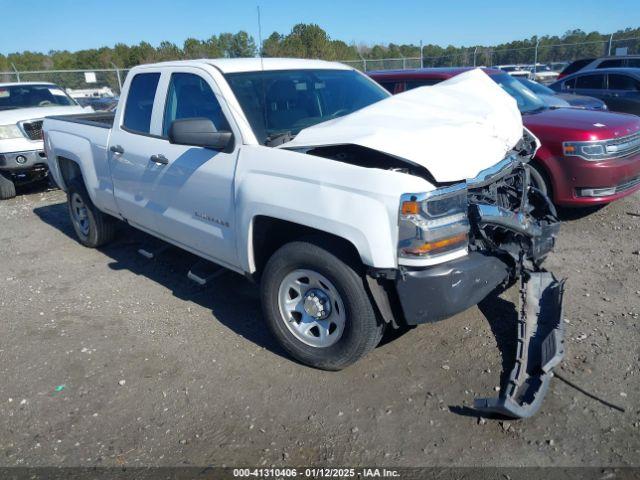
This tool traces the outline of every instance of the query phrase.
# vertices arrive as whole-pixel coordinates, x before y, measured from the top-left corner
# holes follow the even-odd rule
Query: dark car
[[[522,114],[523,123],[542,143],[530,165],[533,184],[541,190],[551,196],[556,204],[566,206],[583,206],[605,204],[640,190],[640,118],[636,116],[610,112],[570,108],[550,108],[535,94],[511,76],[499,70],[486,68],[482,70],[515,99]],[[414,88],[436,84],[470,69],[468,68],[427,68],[423,69],[366,72],[390,92],[396,94]]]
[[[586,96],[567,93],[559,93],[546,86],[531,80],[522,78],[515,78],[521,83],[535,93],[547,103],[550,107],[567,107],[580,108],[592,110],[607,110],[608,108],[606,104],[598,98]]]
[[[614,69],[603,69],[583,71],[570,75],[548,86],[558,93],[569,94],[587,95],[603,100],[611,111],[640,115],[640,68],[618,68]]]
[[[558,80],[566,77],[571,74],[584,71],[609,68],[640,68],[640,55],[627,55],[623,56],[609,56],[598,58],[586,58],[577,60],[566,66],[558,76]]]

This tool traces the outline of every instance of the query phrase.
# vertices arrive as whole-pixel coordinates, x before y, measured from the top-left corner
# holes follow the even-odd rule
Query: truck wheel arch
[[[307,237],[325,238],[327,242],[327,247],[335,250],[340,249],[352,263],[357,263],[364,269],[363,263],[357,248],[351,241],[342,237],[311,227],[293,222],[264,215],[258,215],[253,218],[250,229],[250,238],[248,244],[249,264],[250,272],[254,277],[259,278],[264,267],[270,256],[279,248],[289,242]]]
[[[61,188],[66,191],[67,187],[71,181],[79,177],[83,176],[79,163],[73,160],[66,157],[61,156],[57,156],[56,161],[63,185],[60,185]]]

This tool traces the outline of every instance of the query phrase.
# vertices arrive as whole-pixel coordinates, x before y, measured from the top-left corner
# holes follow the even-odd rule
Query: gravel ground
[[[546,267],[568,278],[565,305],[568,354],[557,372],[586,391],[626,409],[624,413],[610,408],[555,378],[540,413],[525,422],[482,419],[468,413],[474,397],[493,396],[513,349],[515,288],[446,321],[390,336],[371,355],[338,374],[314,370],[289,360],[264,329],[256,286],[230,272],[206,287],[198,287],[185,277],[194,257],[175,248],[150,262],[135,252],[148,237],[124,226],[117,242],[101,250],[89,250],[75,242],[61,191],[31,192],[0,204],[0,466],[272,465],[503,466],[640,466],[640,402],[638,317],[640,308],[640,193],[589,214],[568,212],[557,248]]]

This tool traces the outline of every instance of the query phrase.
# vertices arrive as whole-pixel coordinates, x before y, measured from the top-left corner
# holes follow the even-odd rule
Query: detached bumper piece
[[[564,281],[558,281],[550,272],[542,271],[536,272],[524,271],[521,277],[520,303],[516,360],[506,387],[502,389],[499,398],[479,399],[474,402],[475,409],[484,412],[495,413],[514,418],[526,418],[535,414],[541,405],[552,377],[552,369],[559,364],[564,356],[564,324],[562,320],[562,304],[564,289]]]

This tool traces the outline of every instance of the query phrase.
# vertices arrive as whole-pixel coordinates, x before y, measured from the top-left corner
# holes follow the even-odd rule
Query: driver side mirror
[[[215,149],[222,150],[228,147],[233,137],[232,131],[218,131],[211,120],[206,118],[187,118],[173,121],[170,127],[168,135],[170,143],[181,145],[196,146]]]

